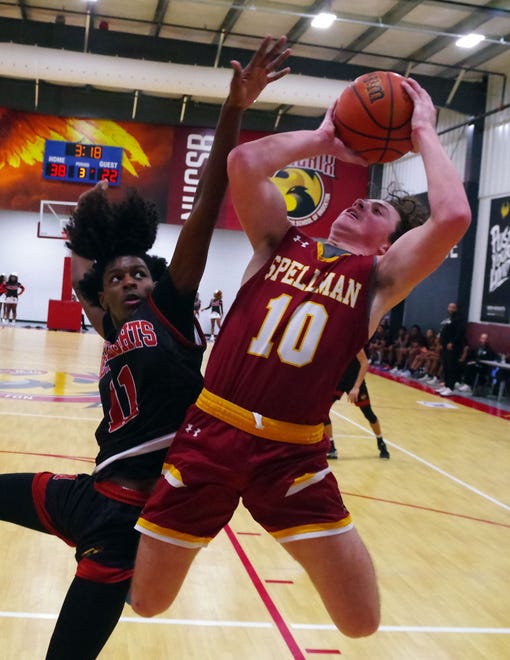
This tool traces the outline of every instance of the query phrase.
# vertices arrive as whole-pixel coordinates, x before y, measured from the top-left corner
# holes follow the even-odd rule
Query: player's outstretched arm
[[[332,118],[334,104],[327,112],[320,126],[315,130],[301,130],[269,135],[258,140],[241,144],[230,153],[228,166],[231,196],[240,221],[254,250],[254,256],[244,276],[245,281],[265,261],[280,242],[290,226],[287,216],[286,203],[281,193],[271,179],[275,172],[295,161],[325,154],[329,154],[345,161],[363,165],[367,165],[365,161],[342,143],[336,133]]]
[[[372,330],[385,313],[404,298],[421,281],[439,267],[450,251],[461,239],[467,230],[471,220],[471,212],[461,177],[443,147],[435,128],[436,110],[428,93],[414,79],[406,79],[402,84],[414,102],[412,122],[412,139],[415,150],[421,155],[426,173],[429,203],[431,212],[430,218],[421,226],[409,231],[399,238],[378,261],[376,279],[376,292],[372,306],[371,323]]]
[[[290,51],[286,46],[286,36],[276,40],[266,36],[247,66],[244,69],[238,61],[232,61],[233,74],[229,94],[222,107],[219,118],[212,148],[198,187],[196,198],[190,216],[182,228],[169,268],[172,279],[177,289],[183,292],[190,292],[197,289],[204,270],[209,246],[212,234],[228,183],[227,170],[227,156],[238,140],[243,112],[250,107],[267,85],[281,78],[291,70],[282,66],[290,55]]]

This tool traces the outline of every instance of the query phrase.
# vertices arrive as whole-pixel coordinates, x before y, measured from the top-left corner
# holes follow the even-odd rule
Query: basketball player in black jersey
[[[347,393],[349,401],[357,406],[361,411],[369,423],[375,435],[380,458],[385,459],[389,459],[390,455],[383,438],[380,423],[371,406],[369,394],[365,380],[365,376],[368,370],[368,359],[363,348],[351,362],[338,384],[335,393],[335,400],[340,400],[344,393]],[[336,447],[333,438],[332,424],[330,414],[325,422],[324,429],[325,433],[330,439],[330,449],[327,456],[329,460],[338,458]]]
[[[194,207],[181,232],[169,267],[163,259],[146,255],[156,237],[158,218],[154,206],[132,191],[118,205],[109,203],[102,183],[82,197],[68,227],[74,287],[94,328],[105,340],[100,375],[100,392],[104,416],[95,433],[99,448],[94,474],[60,475],[49,473],[0,475],[0,519],[57,536],[76,548],[77,571],[62,606],[46,657],[51,660],[91,660],[99,654],[120,617],[130,584],[138,538],[133,526],[160,472],[165,453],[188,408],[202,389],[201,362],[206,343],[194,314],[194,298],[205,266],[210,240],[227,185],[226,156],[237,142],[242,115],[268,83],[283,77],[290,69],[282,67],[289,54],[284,36],[276,41],[267,36],[246,68],[234,61],[229,95],[222,108],[212,149],[198,189]]]

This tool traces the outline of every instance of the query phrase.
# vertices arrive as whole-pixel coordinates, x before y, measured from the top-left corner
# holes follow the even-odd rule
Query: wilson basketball
[[[358,77],[343,92],[336,103],[334,121],[337,132],[342,141],[370,164],[392,162],[412,150],[411,135],[411,120],[413,109],[413,102],[401,85],[403,77],[394,72],[376,71]]]

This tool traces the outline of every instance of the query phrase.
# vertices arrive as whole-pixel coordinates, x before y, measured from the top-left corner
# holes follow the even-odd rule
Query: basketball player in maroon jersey
[[[172,603],[196,554],[228,523],[241,497],[250,514],[305,568],[336,626],[347,636],[358,637],[374,633],[380,623],[380,605],[375,571],[369,554],[354,526],[327,461],[329,442],[323,427],[337,383],[351,360],[372,335],[382,317],[439,265],[468,229],[471,215],[461,179],[442,146],[435,129],[436,112],[429,94],[416,82],[408,78],[402,84],[413,101],[412,138],[415,149],[420,152],[426,173],[431,216],[423,224],[415,223],[413,200],[358,199],[336,218],[326,244],[318,243],[288,221],[285,200],[270,178],[275,172],[293,162],[329,153],[349,162],[361,162],[336,136],[330,107],[319,129],[275,134],[239,146],[230,153],[228,172],[233,203],[254,251],[237,296],[227,315],[206,369],[204,387],[195,405],[190,408],[165,461],[163,473],[136,526],[142,532],[132,584],[131,602],[136,612],[147,617],[163,611]]]
[[[233,60],[234,71],[229,95],[222,108],[211,152],[204,170],[191,214],[181,231],[169,267],[163,259],[146,254],[156,238],[158,219],[154,207],[132,191],[120,204],[109,203],[101,184],[81,198],[68,229],[72,254],[73,283],[92,325],[105,340],[99,386],[104,416],[95,433],[99,447],[94,474],[58,475],[48,472],[0,475],[0,519],[57,536],[75,548],[77,567],[53,632],[46,660],[95,660],[117,623],[128,593],[139,535],[133,527],[160,472],[164,456],[188,408],[202,389],[201,362],[206,343],[194,316],[194,299],[206,262],[209,243],[227,185],[227,154],[237,142],[242,115],[269,82],[279,79],[290,69],[279,69],[289,54],[284,36],[276,41],[266,37],[246,68]]]

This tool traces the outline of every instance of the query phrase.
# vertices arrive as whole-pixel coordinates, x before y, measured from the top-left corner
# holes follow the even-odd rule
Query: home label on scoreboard
[[[99,181],[106,180],[113,186],[119,185],[121,180],[122,160],[123,149],[119,147],[52,140],[46,140],[43,164],[43,178],[55,181],[65,181],[93,185]]]

